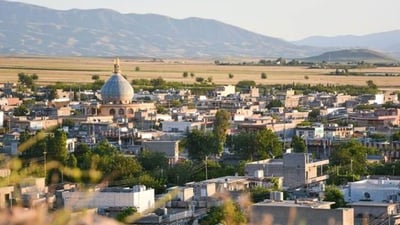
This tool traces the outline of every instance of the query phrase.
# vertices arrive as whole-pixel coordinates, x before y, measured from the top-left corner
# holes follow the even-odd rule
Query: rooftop
[[[296,200],[289,200],[279,201],[265,200],[265,201],[254,204],[256,206],[271,206],[290,207],[298,207],[313,208],[330,209],[331,205],[336,204],[333,202],[319,201],[316,199],[298,199]]]

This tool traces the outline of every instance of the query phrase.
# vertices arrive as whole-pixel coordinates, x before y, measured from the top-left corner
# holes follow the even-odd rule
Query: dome
[[[119,60],[117,59],[114,64],[114,72],[101,89],[101,94],[103,103],[109,103],[111,102],[115,104],[127,104],[131,103],[132,100],[134,95],[134,91],[132,87],[128,81],[121,75],[121,72],[119,66]]]

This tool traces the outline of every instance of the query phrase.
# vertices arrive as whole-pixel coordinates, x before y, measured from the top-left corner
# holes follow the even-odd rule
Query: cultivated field
[[[195,82],[195,78],[188,77],[183,79],[182,73],[186,71],[190,73],[194,73],[196,77],[202,77],[206,79],[212,76],[212,81],[217,84],[235,84],[241,80],[253,80],[258,84],[289,84],[293,83],[328,84],[342,84],[365,85],[367,80],[372,80],[380,87],[400,87],[400,77],[354,76],[338,76],[326,75],[333,71],[328,69],[308,69],[304,67],[274,66],[217,66],[211,61],[189,60],[185,61],[181,59],[177,60],[166,60],[163,62],[152,62],[148,60],[129,59],[121,58],[120,63],[123,74],[127,76],[129,81],[133,79],[144,78],[148,79],[161,77],[168,81],[179,81],[187,83],[191,83]],[[36,73],[39,77],[38,83],[43,84],[47,84],[54,83],[58,81],[69,83],[79,83],[92,82],[91,77],[95,74],[99,75],[101,79],[106,80],[110,75],[113,69],[113,58],[86,58],[82,57],[60,58],[34,57],[0,57],[0,83],[8,81],[12,82],[16,82],[18,78],[17,74],[21,72],[30,73]],[[352,72],[389,72],[400,73],[400,67],[387,67],[383,68],[352,70]],[[261,79],[260,75],[264,71],[267,75],[267,79]],[[231,79],[228,76],[229,72],[235,76]],[[141,71],[135,71],[135,67],[139,67]]]

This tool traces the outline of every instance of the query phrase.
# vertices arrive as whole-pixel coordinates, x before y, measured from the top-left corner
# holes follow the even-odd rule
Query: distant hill
[[[371,34],[359,36],[349,35],[332,37],[316,36],[309,37],[302,40],[297,41],[293,42],[294,44],[311,46],[327,48],[327,47],[340,48],[365,48],[377,50],[385,52],[397,57],[400,58],[400,30],[391,31]]]
[[[304,61],[311,62],[320,62],[324,61],[329,62],[336,62],[340,63],[347,62],[359,62],[361,61],[373,63],[398,63],[399,61],[394,58],[379,52],[367,49],[345,49],[347,50],[342,50],[326,52],[320,55],[301,59]]]
[[[213,20],[196,18],[190,18],[181,20],[159,15],[149,14],[144,15],[134,14],[123,14],[107,9],[81,10],[74,9],[70,10],[57,10],[21,3],[4,1],[0,0],[0,54],[30,54],[55,55],[100,56],[179,57],[219,57],[223,56],[236,57],[283,57],[290,58],[311,56],[322,52],[319,48],[299,46],[279,39],[261,35],[230,25]]]

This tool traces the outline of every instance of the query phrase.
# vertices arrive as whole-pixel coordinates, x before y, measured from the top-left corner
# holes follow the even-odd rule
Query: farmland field
[[[326,84],[342,84],[365,85],[367,80],[372,80],[380,87],[384,87],[393,88],[400,87],[400,76],[342,76],[326,75],[335,70],[329,69],[309,69],[305,67],[285,66],[239,66],[231,65],[225,66],[219,65],[215,65],[212,60],[207,61],[203,60],[165,60],[162,62],[153,62],[149,60],[140,60],[136,59],[122,58],[120,61],[122,73],[127,76],[128,80],[143,78],[149,79],[161,77],[168,81],[178,81],[186,83],[191,83],[195,82],[195,78],[190,77],[184,78],[182,72],[194,73],[196,77],[202,77],[206,79],[212,76],[212,82],[219,84],[235,84],[241,80],[253,80],[258,84],[289,84],[293,83]],[[107,58],[63,57],[0,57],[0,83],[9,81],[16,82],[18,78],[17,74],[21,72],[32,74],[35,73],[39,76],[38,84],[51,84],[58,81],[69,83],[83,83],[92,82],[91,77],[95,74],[99,75],[101,79],[106,80],[110,75],[113,69],[113,58]],[[382,67],[380,68],[359,69],[351,70],[353,72],[367,72],[400,73],[400,67]],[[264,71],[267,75],[267,79],[261,79],[260,75]],[[228,76],[230,73],[234,75],[231,80]],[[135,71],[136,66],[140,68],[140,71]]]

